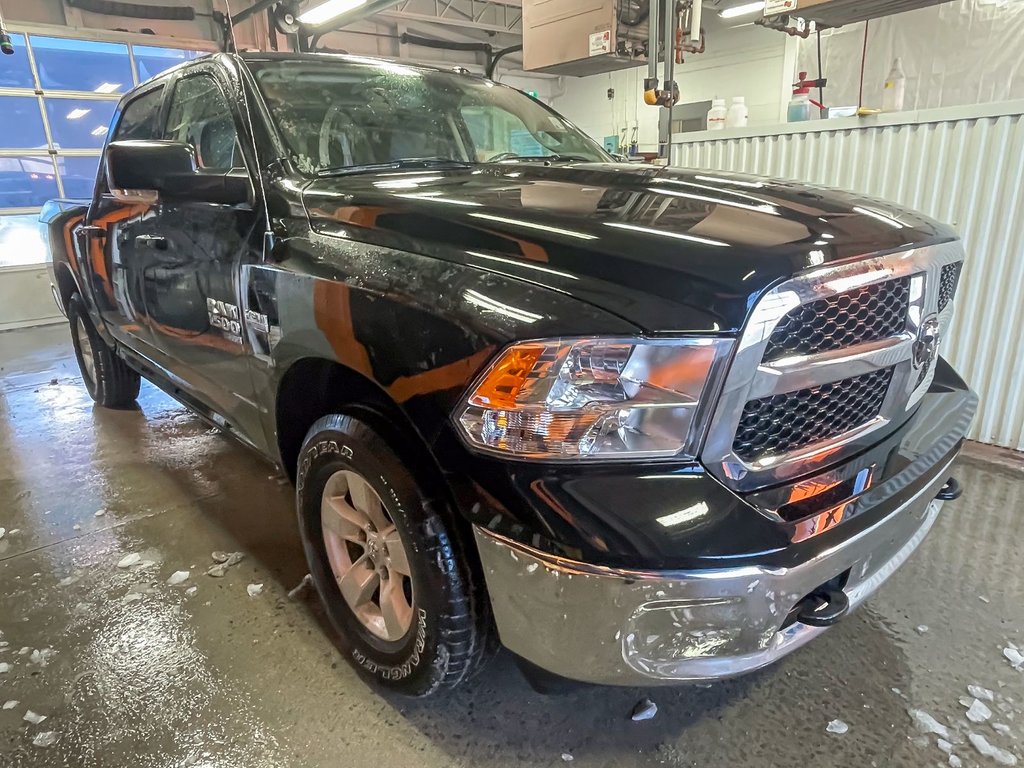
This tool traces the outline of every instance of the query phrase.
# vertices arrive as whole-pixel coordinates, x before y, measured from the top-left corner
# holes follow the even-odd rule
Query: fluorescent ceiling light
[[[117,92],[122,87],[122,83],[113,83],[105,82],[93,90],[94,92],[102,94],[109,94]]]
[[[719,14],[721,18],[726,19],[732,18],[757,12],[764,9],[765,3],[763,0],[760,2],[755,2],[743,4],[722,10]]]
[[[366,4],[367,0],[326,0],[326,1],[300,14],[298,20],[304,24],[315,26],[320,25],[333,19],[349,11],[353,10]]]
[[[91,135],[96,136],[100,136],[104,135],[108,132],[108,128],[105,126],[99,126],[92,131],[91,130]]]
[[[76,108],[67,114],[66,119],[69,120],[76,120],[81,118],[90,113],[91,109]]]

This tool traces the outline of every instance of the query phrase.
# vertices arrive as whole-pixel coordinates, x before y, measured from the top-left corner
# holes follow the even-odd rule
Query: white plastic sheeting
[[[1024,451],[1024,101],[907,113],[877,119],[872,127],[859,127],[856,118],[784,127],[772,134],[747,128],[715,139],[705,131],[684,142],[678,134],[673,149],[673,165],[753,173],[847,189],[896,202],[954,225],[964,238],[968,258],[956,301],[956,316],[944,344],[944,354],[981,396],[980,410],[970,437],[983,442]]]
[[[895,58],[901,57],[907,78],[905,105],[907,110],[987,103],[1024,98],[1024,0],[960,0],[873,20],[869,24],[868,53],[865,69],[864,106],[881,108],[883,84]],[[864,38],[864,23],[822,31],[823,72],[830,82],[824,94],[828,106],[858,105],[858,85]],[[799,41],[798,70],[817,74],[816,43],[814,36]]]

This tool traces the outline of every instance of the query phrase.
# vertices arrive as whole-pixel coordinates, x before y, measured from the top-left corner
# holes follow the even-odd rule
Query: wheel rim
[[[82,365],[83,373],[88,379],[91,385],[96,382],[95,371],[96,367],[92,343],[88,333],[81,318],[76,316],[75,327],[75,332],[79,347]]]
[[[331,475],[324,489],[321,505],[321,518],[324,542],[332,571],[342,597],[362,625],[378,638],[394,642],[404,637],[411,627],[413,615],[413,594],[408,554],[391,517],[377,493],[363,477],[355,472],[344,470]]]

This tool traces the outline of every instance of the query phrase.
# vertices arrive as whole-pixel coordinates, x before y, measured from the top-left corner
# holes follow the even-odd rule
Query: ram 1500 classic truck
[[[313,580],[351,662],[374,682],[416,696],[464,681],[499,641],[533,674],[593,683],[639,685],[715,680],[761,668],[814,638],[864,600],[915,551],[958,486],[950,472],[975,411],[976,397],[937,352],[952,312],[965,251],[955,233],[939,223],[875,199],[780,180],[620,163],[548,107],[516,90],[469,74],[349,56],[253,53],[216,55],[175,68],[127,94],[115,115],[92,200],[81,206],[55,206],[48,219],[55,295],[67,314],[85,385],[99,405],[121,408],[135,400],[142,376],[280,466],[295,480],[298,521]]]

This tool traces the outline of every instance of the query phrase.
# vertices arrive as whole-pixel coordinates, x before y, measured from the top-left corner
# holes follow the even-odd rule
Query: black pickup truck
[[[937,352],[951,315],[964,253],[956,233],[933,221],[874,199],[779,180],[620,163],[552,110],[520,92],[468,74],[350,56],[255,54],[212,56],[171,70],[125,96],[114,119],[93,199],[48,217],[55,298],[67,313],[86,388],[100,405],[123,408],[137,397],[142,376],[280,466],[295,480],[298,520],[313,580],[354,666],[381,684],[417,696],[464,681],[499,640],[532,672],[593,683],[640,685],[714,680],[761,668],[809,641],[865,599],[913,553],[958,487],[950,472],[973,416],[977,398]]]

